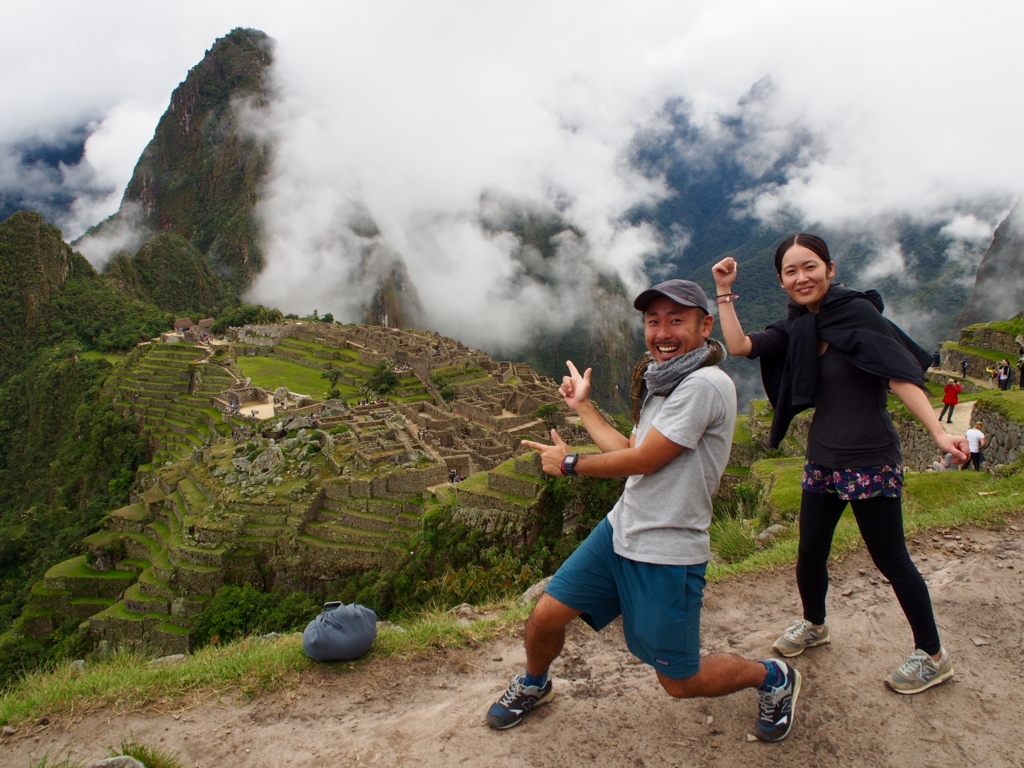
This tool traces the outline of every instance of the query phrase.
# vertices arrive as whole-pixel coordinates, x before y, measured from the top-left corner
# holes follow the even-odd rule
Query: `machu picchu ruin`
[[[557,385],[521,363],[500,362],[441,335],[368,326],[294,322],[280,325],[231,328],[224,338],[154,340],[137,346],[105,384],[117,410],[134,418],[147,438],[151,461],[140,468],[130,505],[110,512],[102,530],[83,539],[84,554],[54,566],[34,588],[16,631],[42,638],[68,617],[85,620],[97,641],[151,647],[171,653],[186,651],[193,619],[222,585],[249,583],[262,590],[277,584],[299,585],[365,569],[410,546],[427,505],[454,499],[462,517],[513,538],[526,536],[527,514],[540,492],[540,467],[519,446],[522,439],[545,439],[554,425],[574,435],[573,419],[557,393]],[[274,362],[292,375],[309,370],[326,392],[297,392],[244,374],[246,360]],[[371,377],[380,370],[394,374],[385,396],[371,387]]]

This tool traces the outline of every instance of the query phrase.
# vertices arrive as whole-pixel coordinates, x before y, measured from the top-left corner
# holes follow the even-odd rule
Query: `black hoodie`
[[[879,294],[873,290],[861,292],[833,283],[823,300],[818,313],[811,313],[804,307],[790,301],[788,318],[771,324],[762,332],[751,334],[753,348],[749,357],[760,357],[762,379],[767,395],[775,410],[769,441],[774,449],[780,444],[793,418],[802,411],[814,406],[818,375],[818,356],[817,343],[820,339],[844,354],[855,367],[886,380],[908,381],[923,387],[923,373],[931,363],[931,356],[897,326],[882,315],[884,304]]]

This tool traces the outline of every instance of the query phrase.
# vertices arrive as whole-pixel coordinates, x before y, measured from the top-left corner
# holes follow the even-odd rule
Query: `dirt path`
[[[940,422],[943,428],[947,433],[960,436],[964,435],[967,429],[973,426],[972,418],[973,418],[974,401],[963,402],[955,406],[951,424],[944,419]],[[941,414],[942,408],[938,407],[934,409],[937,417]]]
[[[1024,765],[1024,534],[1007,526],[997,530],[922,534],[912,551],[930,586],[944,643],[954,657],[955,679],[919,696],[898,696],[881,682],[911,648],[909,630],[896,601],[863,552],[834,567],[829,606],[833,645],[808,651],[796,661],[805,679],[790,737],[777,745],[747,742],[755,714],[755,694],[745,691],[723,699],[676,701],[662,692],[649,669],[630,657],[616,624],[599,635],[582,626],[573,627],[563,657],[554,665],[556,699],[510,732],[492,732],[482,723],[485,710],[524,663],[521,639],[514,632],[480,649],[443,653],[412,661],[384,660],[339,677],[325,673],[319,684],[313,675],[302,686],[243,705],[215,699],[178,714],[112,717],[99,713],[69,723],[58,721],[0,747],[0,765],[25,767],[31,756],[53,755],[96,758],[125,734],[181,753],[187,766],[581,766],[803,766],[992,767]],[[768,655],[771,642],[799,611],[791,567],[771,574],[728,581],[707,590],[703,637],[707,651],[731,651],[755,658]]]

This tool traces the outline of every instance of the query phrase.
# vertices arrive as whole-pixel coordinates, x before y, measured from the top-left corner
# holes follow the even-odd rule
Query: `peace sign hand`
[[[563,398],[565,403],[569,408],[578,413],[588,402],[591,389],[591,380],[592,368],[589,368],[581,375],[572,361],[566,362],[570,375],[563,377],[563,381],[559,389],[559,393]]]

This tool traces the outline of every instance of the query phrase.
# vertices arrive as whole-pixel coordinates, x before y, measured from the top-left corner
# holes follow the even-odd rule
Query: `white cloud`
[[[105,116],[87,149],[88,162],[107,189],[124,189],[154,104],[166,104],[171,91],[216,37],[237,26],[258,26],[277,40],[276,80],[282,93],[272,122],[280,141],[266,202],[268,269],[253,295],[302,311],[310,304],[349,318],[362,287],[357,264],[368,243],[346,236],[340,224],[359,200],[370,210],[388,244],[400,253],[439,327],[489,337],[473,315],[515,269],[515,244],[490,236],[478,226],[482,192],[554,206],[587,235],[586,262],[622,273],[632,291],[643,281],[642,260],[656,245],[650,231],[621,224],[622,212],[661,191],[623,166],[624,153],[638,126],[649,123],[667,98],[680,97],[692,104],[697,123],[713,134],[755,82],[770,75],[771,96],[744,109],[758,136],[737,149],[751,171],[766,168],[788,149],[795,131],[807,131],[815,142],[776,183],[742,201],[760,218],[794,210],[810,221],[853,230],[904,217],[940,224],[972,254],[995,220],[957,216],[973,200],[1004,210],[1024,184],[1024,155],[1017,150],[1024,109],[1018,35],[1024,6],[1010,0],[987,0],[948,8],[923,0],[829,4],[806,0],[690,2],[525,2],[501,5],[464,2],[289,5],[263,0],[211,3],[182,0],[173,15],[146,3],[108,2],[97,5],[23,4],[6,12],[7,28],[23,30],[0,49],[0,146]],[[520,328],[563,318],[554,298],[533,286],[516,299],[521,312],[501,315]],[[80,228],[111,209],[111,197],[79,204],[72,225]],[[872,267],[880,274],[900,264],[899,254],[882,253]],[[37,29],[60,45],[39,47]]]
[[[146,105],[134,100],[128,100],[114,106],[103,119],[88,126],[91,132],[86,142],[83,159],[77,166],[64,167],[65,183],[73,187],[85,182],[98,190],[99,194],[78,196],[68,217],[60,223],[67,239],[74,239],[91,226],[117,211],[126,185],[143,150],[153,136],[155,125],[167,106],[156,104]]]

